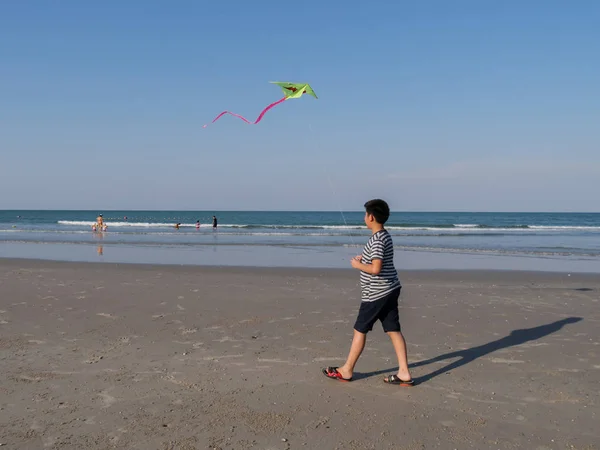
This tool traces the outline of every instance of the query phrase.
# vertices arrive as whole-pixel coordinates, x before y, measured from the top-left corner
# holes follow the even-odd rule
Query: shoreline
[[[0,258],[32,259],[50,261],[95,262],[107,263],[206,266],[273,267],[297,268],[312,267],[323,269],[342,269],[349,268],[349,259],[363,248],[338,247],[268,246],[222,245],[191,247],[171,245],[150,246],[119,244],[99,244],[14,243],[0,243]],[[453,270],[458,268],[462,270],[498,270],[567,273],[589,273],[600,274],[600,259],[552,258],[464,253],[403,250],[395,250],[395,265],[398,270]]]
[[[212,265],[199,265],[168,263],[104,262],[98,261],[73,261],[51,260],[32,258],[13,258],[0,256],[0,269],[17,265],[22,265],[27,269],[60,268],[69,269],[88,268],[112,270],[118,268],[125,270],[130,269],[144,271],[160,271],[206,274],[213,273],[250,274],[262,275],[266,274],[281,275],[296,275],[310,277],[321,277],[325,275],[334,275],[338,277],[356,279],[358,284],[358,271],[350,267],[346,268],[335,268],[280,266]],[[480,279],[488,276],[508,280],[534,278],[544,281],[552,281],[559,277],[567,277],[568,281],[600,281],[600,274],[596,273],[584,272],[502,269],[397,269],[402,281],[403,274],[411,278],[428,277],[434,276],[442,278],[473,277]]]

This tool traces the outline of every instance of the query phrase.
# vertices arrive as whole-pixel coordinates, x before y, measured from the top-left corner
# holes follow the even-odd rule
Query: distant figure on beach
[[[364,220],[367,227],[371,230],[372,234],[364,248],[362,255],[358,255],[351,260],[352,267],[360,271],[361,297],[361,303],[354,327],[354,334],[349,354],[344,365],[340,367],[328,367],[322,369],[323,374],[329,378],[341,381],[352,381],[354,368],[364,348],[367,334],[378,320],[382,323],[383,329],[389,336],[396,352],[399,368],[397,374],[390,375],[384,378],[384,382],[395,385],[404,386],[412,386],[414,382],[409,371],[407,356],[406,343],[401,331],[399,320],[398,301],[401,289],[401,284],[393,260],[394,256],[393,243],[391,236],[384,226],[390,215],[389,205],[384,201],[379,199],[367,201],[364,206],[366,210]]]
[[[199,229],[200,227],[200,222],[201,221],[197,220],[196,225],[196,229]]]
[[[174,227],[177,229],[179,229],[181,224],[180,223],[176,223]]]
[[[92,225],[92,230],[95,231],[106,231],[108,227],[104,222],[103,219],[103,215],[99,214],[96,220],[96,223]]]
[[[217,220],[216,216],[213,215],[212,221],[212,225],[213,229],[216,229],[217,227]]]

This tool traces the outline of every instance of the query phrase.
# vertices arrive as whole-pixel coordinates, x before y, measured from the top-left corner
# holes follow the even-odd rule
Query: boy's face
[[[373,215],[368,213],[369,212],[365,212],[364,221],[367,227],[367,228],[371,229],[372,226],[375,220],[374,216]]]

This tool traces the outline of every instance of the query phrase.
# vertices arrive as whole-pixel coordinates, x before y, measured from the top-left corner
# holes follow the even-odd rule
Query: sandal
[[[384,382],[390,384],[402,386],[413,386],[414,384],[414,380],[412,379],[408,380],[404,380],[400,379],[397,375],[394,374],[384,378]]]
[[[341,373],[337,370],[339,368],[337,367],[328,367],[322,369],[322,373],[327,377],[333,379],[340,380],[338,381],[348,382],[352,381],[352,377],[348,378],[344,378]]]

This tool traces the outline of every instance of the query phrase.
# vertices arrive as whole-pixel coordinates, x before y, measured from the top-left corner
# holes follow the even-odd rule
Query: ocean
[[[17,248],[19,244],[50,244],[69,244],[70,248],[75,244],[101,245],[115,249],[149,248],[192,249],[243,247],[247,255],[251,248],[255,252],[278,248],[277,252],[293,254],[302,249],[313,254],[315,249],[344,256],[358,252],[370,235],[363,222],[364,212],[194,211],[0,211],[0,256],[16,256],[7,250]],[[600,213],[484,213],[454,212],[400,212],[393,212],[386,226],[392,235],[397,252],[405,251],[500,256],[547,258],[599,262],[600,258]],[[99,213],[103,214],[108,230],[103,233],[94,233],[91,227]],[[213,214],[218,217],[218,228],[214,231],[211,225]],[[179,230],[173,226],[177,223],[181,224]],[[196,229],[196,220],[202,225]],[[26,254],[31,257],[32,249]]]

